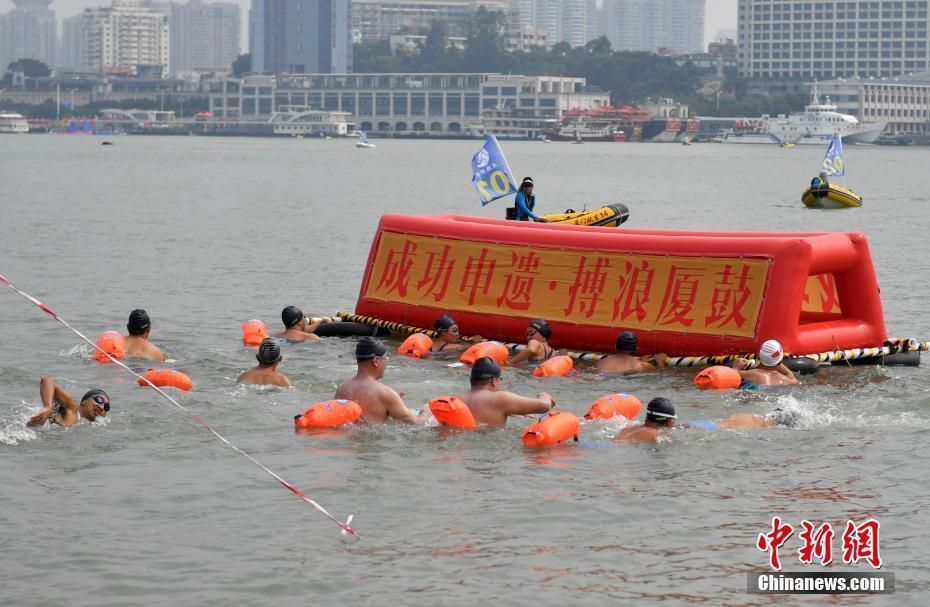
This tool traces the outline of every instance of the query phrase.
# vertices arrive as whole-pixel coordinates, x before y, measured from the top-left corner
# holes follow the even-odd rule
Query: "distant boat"
[[[812,183],[801,196],[802,203],[809,208],[857,208],[862,206],[862,197],[848,189],[828,182],[816,186]],[[821,166],[821,177],[827,179],[831,177],[843,176],[845,182],[845,158],[842,147],[842,141],[840,133],[835,133],[828,148]]]
[[[359,140],[355,144],[357,148],[375,148],[376,145],[367,141],[367,133],[363,131],[359,133]]]
[[[30,129],[28,122],[22,114],[12,113],[0,113],[0,133],[13,133],[15,134],[28,133]]]
[[[106,146],[110,146],[114,145],[112,142],[108,141],[103,141],[101,144],[101,145]]]

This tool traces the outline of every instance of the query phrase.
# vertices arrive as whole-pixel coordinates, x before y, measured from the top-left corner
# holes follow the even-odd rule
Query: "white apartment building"
[[[655,52],[661,49],[668,49],[678,54],[698,53],[703,51],[704,37],[705,0],[603,0],[601,18],[603,32],[611,42],[613,50]]]
[[[883,78],[842,78],[817,83],[818,94],[829,97],[831,102],[837,105],[839,111],[857,116],[861,121],[872,122],[884,121],[888,123],[884,133],[894,135],[924,135],[930,133],[930,71],[915,74]]]
[[[738,0],[738,59],[741,76],[763,80],[800,80],[867,77],[890,77],[930,69],[930,21],[928,17],[929,0],[846,0],[840,1]]]
[[[596,0],[511,0],[510,5],[511,22],[510,27],[511,31],[517,31],[527,28],[548,32],[549,44],[564,42],[574,47],[583,46],[589,41],[599,36],[602,28],[599,24],[599,13]]]
[[[54,11],[50,10],[51,0],[12,0],[16,8],[0,16],[0,72],[5,72],[9,63],[22,59],[31,59],[43,62],[51,68],[55,68],[55,55],[57,42],[56,29],[57,22]]]
[[[190,0],[187,4],[173,3],[171,14],[171,70],[172,74],[197,70],[230,69],[240,51],[240,9],[237,4],[222,2],[206,3],[201,0]]]
[[[169,14],[161,9],[147,8],[152,4],[135,0],[114,0],[111,7],[85,9],[83,14],[82,47],[82,69],[104,72],[114,68],[127,69],[136,74],[141,67],[160,69],[162,77],[167,76],[170,64]]]
[[[408,33],[415,33],[429,28],[434,20],[445,21],[448,26],[450,35],[461,37],[466,35],[468,21],[481,5],[492,11],[508,11],[508,0],[352,0],[351,7],[353,30],[361,41],[383,40],[399,33],[403,30]]]

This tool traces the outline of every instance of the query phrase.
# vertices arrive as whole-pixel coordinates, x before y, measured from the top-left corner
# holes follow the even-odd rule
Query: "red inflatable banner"
[[[880,297],[865,236],[857,233],[780,233],[656,231],[524,223],[471,217],[384,215],[373,242],[355,313],[420,327],[431,327],[434,319],[445,312],[457,319],[464,334],[476,334],[505,341],[524,341],[526,323],[533,318],[545,318],[553,326],[553,345],[583,350],[612,351],[617,334],[626,329],[636,331],[642,353],[665,352],[671,355],[706,355],[753,352],[767,339],[778,339],[789,353],[799,354],[879,345],[886,340]]]

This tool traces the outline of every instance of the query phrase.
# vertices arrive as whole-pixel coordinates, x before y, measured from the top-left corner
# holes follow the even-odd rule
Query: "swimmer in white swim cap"
[[[759,351],[759,360],[761,364],[758,368],[748,369],[750,363],[749,359],[736,359],[735,366],[744,382],[750,382],[758,386],[794,385],[799,383],[794,373],[783,364],[784,351],[780,343],[773,339],[763,343]]]

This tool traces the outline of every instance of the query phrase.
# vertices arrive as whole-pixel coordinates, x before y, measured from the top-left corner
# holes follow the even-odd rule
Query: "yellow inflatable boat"
[[[826,186],[810,186],[806,189],[801,198],[802,203],[809,208],[822,208],[826,209],[847,208],[855,208],[863,206],[862,197],[843,187],[831,183]]]
[[[550,223],[573,225],[616,227],[625,222],[629,217],[629,210],[625,205],[617,203],[606,205],[596,210],[577,212],[569,208],[565,213],[544,215],[539,216]]]

